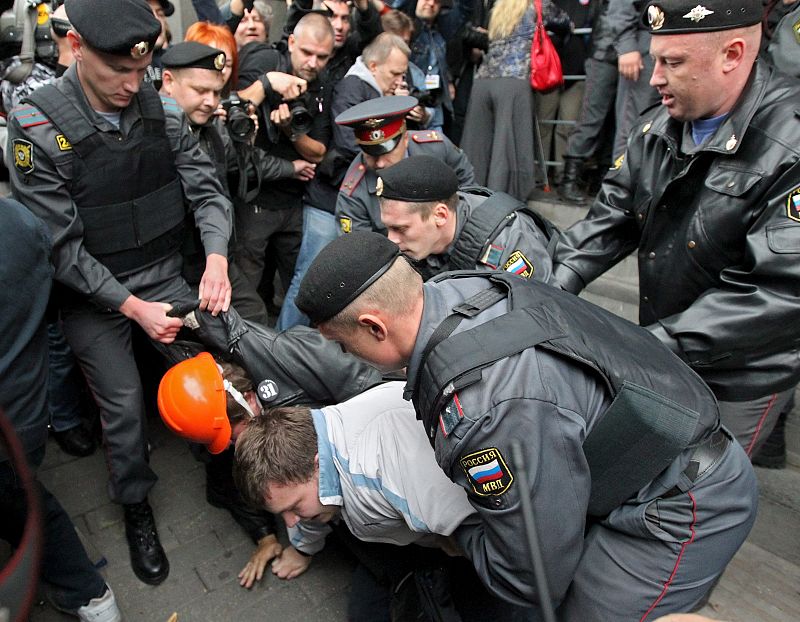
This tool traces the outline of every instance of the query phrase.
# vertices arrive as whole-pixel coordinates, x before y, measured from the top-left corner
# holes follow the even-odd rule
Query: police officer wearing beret
[[[235,128],[233,136],[228,132],[218,112],[224,80],[222,71],[226,64],[226,55],[220,50],[195,41],[184,41],[169,48],[162,57],[163,79],[160,93],[175,100],[165,105],[177,105],[187,116],[191,132],[197,137],[200,147],[214,162],[218,179],[228,197],[235,196],[243,199],[247,197],[247,175],[237,175],[238,184],[228,185],[228,173],[233,170],[240,171],[261,166],[263,171],[270,164],[269,158],[256,156],[251,142],[257,125],[257,117],[253,113],[248,120],[246,113],[253,110],[246,105],[235,110],[238,115],[232,122]],[[243,275],[235,262],[231,260],[227,268],[232,289],[231,301],[241,316],[256,323],[266,324],[268,320],[266,307],[250,280]],[[183,276],[191,286],[197,286],[202,275],[205,257],[199,230],[192,226],[183,245],[184,263]],[[229,249],[229,260],[233,255],[233,241]],[[243,133],[249,128],[250,134]]]
[[[76,62],[57,82],[37,90],[9,118],[9,141],[12,151],[11,181],[15,197],[48,223],[54,239],[53,258],[64,332],[81,365],[100,409],[110,477],[110,498],[124,506],[126,530],[134,572],[142,581],[156,585],[165,579],[170,567],[159,541],[147,494],[158,478],[149,466],[142,389],[131,347],[131,321],[136,322],[150,338],[163,344],[171,344],[182,324],[180,319],[167,316],[171,303],[194,303],[197,299],[181,276],[180,244],[188,205],[200,230],[207,262],[199,287],[200,306],[215,313],[228,309],[231,289],[227,274],[227,249],[231,226],[231,208],[215,175],[214,165],[199,147],[181,110],[161,100],[151,86],[139,84],[161,27],[144,0],[67,0],[65,7],[73,29],[68,34]]]
[[[800,84],[756,59],[761,35],[761,0],[720,1],[663,0],[648,3],[642,16],[652,34],[651,53],[656,63],[651,83],[660,93],[661,105],[645,112],[632,132],[627,151],[608,174],[588,215],[561,236],[555,258],[555,277],[565,289],[575,293],[631,252],[638,250],[640,289],[640,322],[707,381],[720,403],[722,420],[751,455],[755,452],[787,405],[800,377],[796,324],[800,252],[800,117],[797,113]]]
[[[378,98],[360,103],[337,116],[334,122],[354,128],[356,142],[362,151],[351,163],[339,191],[336,206],[336,218],[342,234],[358,230],[372,230],[386,235],[386,228],[380,220],[380,208],[376,194],[377,171],[387,168],[409,156],[418,155],[430,155],[444,162],[456,172],[460,185],[474,184],[473,168],[464,153],[454,145],[440,132],[435,130],[407,131],[405,119],[407,113],[417,105],[417,99],[409,96],[391,96]]]
[[[696,606],[743,542],[755,518],[758,484],[744,451],[721,425],[714,395],[698,376],[647,331],[586,301],[539,282],[499,271],[448,273],[424,282],[392,242],[373,232],[358,232],[335,240],[319,254],[302,283],[297,303],[327,337],[382,369],[407,369],[406,397],[412,399],[444,473],[465,489],[481,520],[481,529],[457,529],[452,535],[490,590],[513,603],[538,604],[546,597],[539,593],[528,558],[519,548],[525,528],[519,499],[525,494],[533,505],[552,602],[561,621],[645,620]],[[514,440],[523,440],[524,464],[510,462],[510,449]],[[520,487],[520,468],[526,472],[528,489]]]
[[[547,283],[552,273],[551,249],[557,238],[556,228],[524,203],[507,194],[476,186],[458,187],[458,178],[450,167],[432,156],[420,155],[407,158],[395,165],[378,173],[377,194],[379,198],[382,222],[387,228],[389,240],[395,242],[403,253],[418,262],[417,266],[425,279],[445,271],[468,269],[505,270],[526,278],[536,278]]]

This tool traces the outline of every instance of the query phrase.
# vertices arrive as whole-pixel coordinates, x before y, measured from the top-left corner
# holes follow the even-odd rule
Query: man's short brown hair
[[[236,442],[234,475],[236,484],[244,500],[255,507],[263,507],[265,498],[269,493],[269,487],[276,484],[282,486],[305,483],[315,475],[315,459],[318,452],[317,437],[310,409],[306,407],[279,407],[270,410],[251,420]]]

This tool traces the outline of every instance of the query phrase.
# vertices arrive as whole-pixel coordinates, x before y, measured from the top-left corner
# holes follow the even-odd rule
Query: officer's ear
[[[70,45],[73,56],[76,61],[83,61],[82,47],[82,43],[80,37],[76,31],[70,29],[67,33],[67,38]]]
[[[173,95],[173,87],[175,80],[173,73],[168,69],[164,69],[162,73],[162,89],[163,93],[170,97],[174,96]]]
[[[387,326],[381,317],[372,313],[363,313],[358,318],[358,325],[368,330],[369,334],[378,341],[382,342],[386,340],[388,336]]]
[[[448,222],[452,215],[450,210],[444,202],[439,202],[432,208],[432,216],[437,227],[442,227]]]

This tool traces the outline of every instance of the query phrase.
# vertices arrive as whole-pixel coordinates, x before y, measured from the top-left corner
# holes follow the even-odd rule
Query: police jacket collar
[[[733,155],[738,151],[752,119],[765,95],[770,76],[774,70],[761,61],[756,61],[743,91],[734,107],[712,137],[699,150]],[[657,116],[651,121],[643,118],[644,123],[641,127],[641,131],[663,136],[672,142],[676,147],[680,146],[683,134],[688,130],[689,123],[677,121],[670,117],[666,109],[660,106],[651,110]]]

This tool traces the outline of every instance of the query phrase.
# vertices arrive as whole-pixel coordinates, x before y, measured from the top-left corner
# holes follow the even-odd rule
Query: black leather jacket
[[[650,329],[703,377],[721,401],[744,401],[789,388],[800,380],[800,332],[798,328],[800,284],[800,82],[777,73],[759,60],[735,108],[711,138],[699,147],[694,147],[689,126],[671,119],[664,108],[656,107],[645,113],[631,133],[625,158],[610,171],[586,219],[575,224],[560,239],[555,258],[555,279],[567,290],[576,292],[638,247],[640,290],[640,323]]]
[[[343,402],[382,382],[381,374],[376,368],[345,352],[334,342],[326,340],[317,330],[298,325],[280,333],[268,327],[244,320],[233,308],[215,318],[208,312],[195,311],[194,316],[199,324],[193,334],[202,344],[181,341],[177,348],[170,348],[170,357],[176,362],[206,350],[243,367],[256,387],[264,381],[272,381],[268,397],[257,391],[260,400],[265,407],[287,406],[297,404],[315,407]]]

